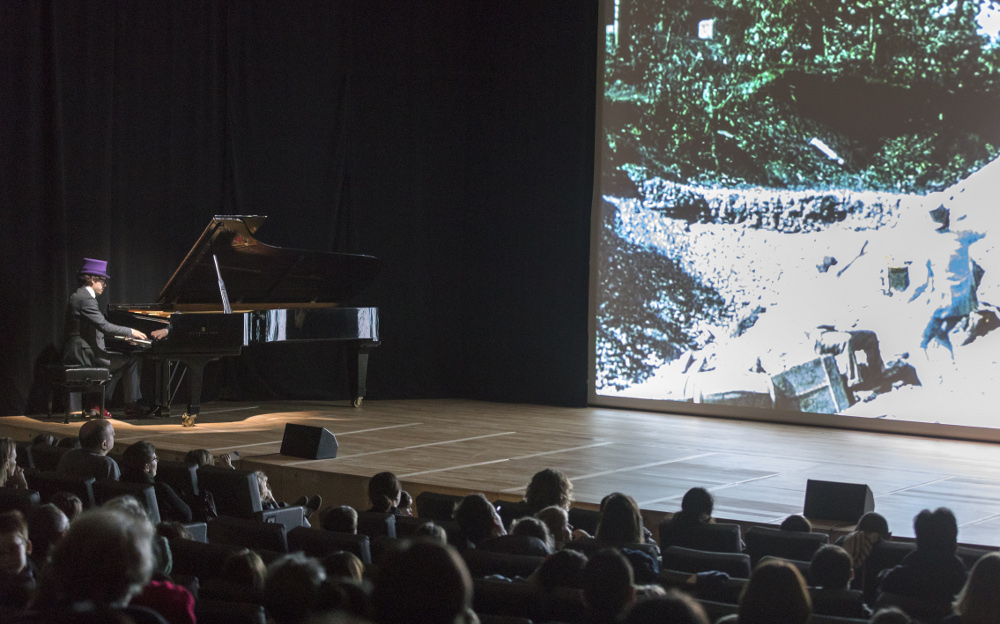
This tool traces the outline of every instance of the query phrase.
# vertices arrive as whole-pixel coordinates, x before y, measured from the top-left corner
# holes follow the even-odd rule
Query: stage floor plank
[[[995,444],[598,408],[573,409],[454,400],[368,401],[359,410],[342,403],[302,402],[237,403],[221,402],[204,405],[196,427],[183,429],[178,420],[115,421],[118,453],[133,440],[150,439],[164,457],[177,457],[192,448],[208,448],[216,452],[240,451],[243,467],[266,469],[279,496],[290,499],[319,490],[328,504],[349,504],[364,508],[364,483],[369,475],[385,470],[397,473],[411,493],[429,490],[461,493],[480,490],[492,498],[518,499],[532,474],[548,466],[565,471],[574,483],[576,500],[591,506],[613,490],[633,495],[650,520],[677,509],[685,490],[698,485],[715,494],[717,518],[773,524],[794,513],[801,513],[807,478],[868,484],[875,494],[876,510],[886,516],[895,536],[912,537],[912,517],[922,509],[949,506],[958,516],[962,543],[1000,546],[1000,457]],[[336,435],[340,449],[336,459],[306,460],[279,455],[284,424],[290,422],[324,427]],[[64,426],[57,420],[23,416],[0,418],[0,431],[22,441],[43,430],[59,436],[75,435],[81,420]]]

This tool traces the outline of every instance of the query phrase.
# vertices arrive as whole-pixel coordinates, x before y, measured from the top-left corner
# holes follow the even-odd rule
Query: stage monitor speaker
[[[321,427],[286,423],[280,450],[281,455],[310,459],[321,459],[336,458],[338,449],[338,443],[334,435],[326,429]]]
[[[807,483],[803,513],[807,518],[840,521],[856,524],[864,513],[874,511],[875,507],[873,493],[867,485],[813,480],[809,479]]]

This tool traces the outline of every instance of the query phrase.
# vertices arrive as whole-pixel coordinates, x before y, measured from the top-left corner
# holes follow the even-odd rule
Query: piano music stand
[[[64,424],[70,424],[71,396],[77,393],[81,395],[81,409],[82,407],[82,395],[88,392],[99,391],[101,397],[100,402],[101,414],[104,415],[105,403],[105,387],[112,377],[109,369],[104,367],[93,367],[70,365],[54,365],[49,367],[52,377],[53,386],[50,390],[48,404],[48,418],[52,418],[52,409],[55,386],[63,387],[65,403],[65,415]]]

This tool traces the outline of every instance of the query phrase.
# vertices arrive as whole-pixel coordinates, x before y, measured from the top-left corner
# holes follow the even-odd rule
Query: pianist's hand
[[[134,329],[131,329],[133,339],[134,338],[140,339],[144,340],[148,338],[147,337],[146,334],[138,330],[133,328]]]
[[[163,328],[161,329],[154,330],[150,332],[150,337],[154,340],[161,340],[167,337],[169,332],[169,328]]]

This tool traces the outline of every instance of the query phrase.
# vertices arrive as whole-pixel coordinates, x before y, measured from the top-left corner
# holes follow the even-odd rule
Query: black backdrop
[[[270,218],[257,236],[266,243],[321,250],[369,253],[384,260],[384,272],[353,304],[380,306],[383,344],[371,357],[368,388],[370,399],[451,397],[567,405],[586,404],[589,229],[593,166],[598,0],[496,3],[464,0],[208,1],[19,0],[0,3],[0,197],[3,258],[0,414],[37,411],[46,389],[39,367],[52,353],[61,337],[63,308],[82,257],[107,258],[113,278],[106,301],[151,302],[213,214],[265,214]],[[337,349],[277,349],[271,345],[215,367],[207,398],[343,398],[347,390]]]

